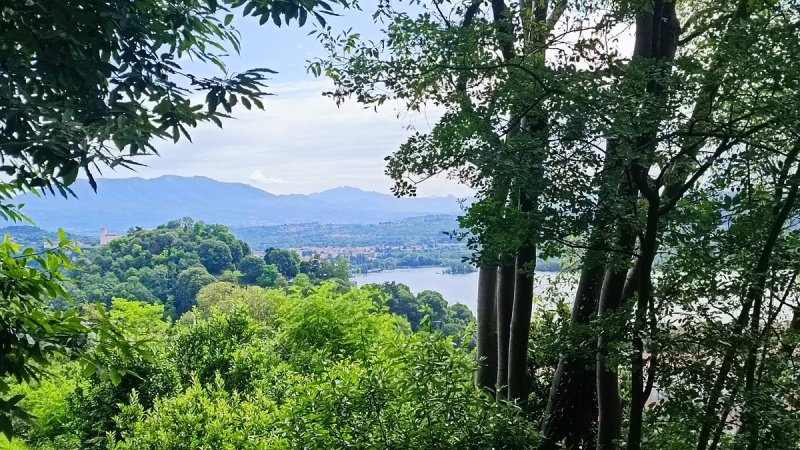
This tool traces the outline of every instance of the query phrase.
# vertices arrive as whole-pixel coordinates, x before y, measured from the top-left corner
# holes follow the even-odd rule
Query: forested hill
[[[461,242],[451,237],[451,233],[459,229],[457,217],[452,215],[431,215],[404,219],[396,221],[367,224],[324,224],[316,223],[237,227],[230,227],[232,233],[255,249],[274,247],[300,248],[307,247],[363,247],[386,246],[429,246],[447,244],[457,244]]]
[[[43,229],[54,230],[60,227],[71,232],[94,235],[101,226],[115,232],[123,232],[134,226],[151,228],[178,217],[190,217],[212,223],[222,223],[235,227],[319,222],[336,224],[349,223],[363,224],[400,220],[411,217],[438,214],[458,215],[462,212],[456,197],[396,198],[392,195],[364,191],[350,187],[341,187],[309,195],[274,195],[246,184],[221,182],[205,177],[162,176],[154,179],[131,178],[121,179],[98,179],[98,192],[94,193],[87,182],[78,182],[72,188],[78,198],[65,198],[49,195],[42,198],[27,194],[14,200],[26,205],[24,211]]]

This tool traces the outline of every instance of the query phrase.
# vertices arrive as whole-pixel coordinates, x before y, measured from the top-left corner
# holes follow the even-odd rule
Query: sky
[[[234,110],[234,119],[224,121],[222,130],[211,124],[202,124],[191,133],[193,142],[183,141],[176,144],[166,141],[155,144],[161,156],[140,160],[148,166],[135,170],[104,171],[103,176],[113,178],[137,176],[149,178],[170,174],[185,176],[202,175],[222,181],[247,183],[276,194],[317,192],[339,186],[352,186],[367,190],[388,193],[393,183],[384,173],[385,158],[400,146],[412,132],[409,127],[424,131],[430,129],[438,116],[435,110],[411,115],[389,103],[376,112],[349,101],[338,108],[333,100],[321,94],[333,88],[330,80],[315,77],[306,71],[307,61],[324,55],[323,49],[313,36],[309,36],[311,20],[301,29],[296,23],[278,28],[271,23],[261,26],[254,20],[237,16],[234,25],[241,33],[241,55],[232,55],[227,61],[229,70],[235,72],[257,67],[266,67],[279,72],[268,82],[268,92],[275,95],[265,98],[265,111],[250,111],[240,108]],[[342,16],[328,18],[335,31],[350,28],[369,37],[379,37],[379,28],[365,12],[346,11]],[[471,194],[468,188],[446,179],[427,180],[419,189],[419,196],[455,195],[464,197]],[[188,62],[183,67],[194,72],[221,75],[208,68]]]

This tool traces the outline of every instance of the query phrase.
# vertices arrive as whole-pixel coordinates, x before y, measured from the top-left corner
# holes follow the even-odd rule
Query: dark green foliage
[[[282,275],[289,279],[294,279],[300,271],[300,260],[299,256],[296,252],[289,250],[277,248],[270,248],[266,250],[264,258],[266,264],[276,266]]]
[[[444,320],[440,323],[434,323],[435,329],[441,329],[442,333],[448,336],[463,337],[472,342],[471,336],[464,336],[465,332],[475,321],[475,317],[471,310],[464,304],[457,303],[448,306]]]
[[[264,270],[257,280],[257,284],[260,286],[267,287],[283,286],[286,285],[286,280],[275,265],[265,265]]]
[[[314,255],[309,260],[301,261],[299,268],[300,273],[307,274],[312,281],[320,281],[332,279],[348,280],[350,276],[350,270],[348,260],[344,257],[339,257],[331,260],[325,259],[321,259],[318,255]]]
[[[387,296],[386,301],[386,305],[391,313],[399,315],[407,319],[414,329],[418,328],[422,315],[419,305],[416,298],[407,285],[401,283],[391,282],[387,282],[376,286],[383,293]]]
[[[139,399],[145,407],[152,407],[158,397],[175,393],[178,387],[178,379],[176,370],[172,363],[161,357],[155,363],[139,359],[118,367],[130,372],[115,384],[110,379],[102,380],[96,376],[81,382],[68,398],[69,424],[69,432],[76,437],[81,449],[90,450],[102,450],[107,448],[107,433],[117,434],[117,428],[114,418],[120,411],[119,406],[128,402],[131,394],[135,390]]]
[[[416,301],[425,313],[430,316],[430,319],[434,327],[438,327],[447,317],[447,302],[440,293],[428,290],[420,291],[416,296]]]
[[[209,225],[186,218],[179,221],[172,221],[153,230],[132,229],[127,235],[117,239],[102,247],[88,251],[76,263],[76,269],[73,273],[74,283],[70,285],[69,291],[77,303],[103,302],[109,306],[113,298],[127,298],[168,305],[168,313],[179,315],[189,310],[194,303],[194,298],[200,288],[216,280],[212,274],[220,275],[245,257],[242,252],[249,251],[249,247],[229,233],[226,227],[219,225]],[[248,278],[244,283],[253,285],[259,281]],[[256,257],[249,255],[250,261]]]
[[[174,291],[174,301],[173,305],[175,314],[179,316],[190,310],[194,304],[197,293],[205,286],[215,282],[216,278],[212,275],[202,266],[195,266],[182,271],[177,277]]]
[[[197,251],[202,263],[210,273],[219,274],[232,267],[233,259],[231,249],[228,245],[223,242],[216,240],[205,240],[198,246]],[[241,259],[241,250],[239,247],[239,259]]]
[[[405,318],[411,325],[414,330],[420,329],[423,325],[423,319],[425,319],[424,325],[432,330],[438,330],[449,336],[463,338],[468,326],[476,320],[469,308],[462,304],[448,305],[440,293],[433,291],[422,291],[415,296],[405,284],[392,282],[387,282],[379,285],[372,285],[380,291],[385,297],[385,304],[390,312]],[[467,336],[467,340],[471,343],[472,338]]]
[[[246,284],[258,284],[258,280],[264,273],[267,266],[263,259],[252,255],[246,255],[239,263],[237,268],[242,274],[241,281]]]

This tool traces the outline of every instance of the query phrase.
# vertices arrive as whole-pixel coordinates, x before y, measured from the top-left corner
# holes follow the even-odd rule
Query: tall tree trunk
[[[588,412],[598,418],[597,405],[588,408],[580,404],[581,400],[596,398],[597,382],[601,382],[604,388],[602,403],[609,408],[602,414],[606,421],[603,426],[603,447],[610,445],[611,440],[619,436],[621,421],[615,419],[619,414],[618,389],[613,371],[601,360],[599,367],[597,360],[584,357],[573,361],[561,360],[554,379],[543,424],[543,450],[553,448],[558,441],[574,434],[576,426],[586,427],[582,433],[591,427],[594,418],[588,422],[577,419]],[[594,223],[574,304],[571,325],[586,325],[597,311],[606,270],[607,251],[601,250],[608,247],[608,242],[602,235],[616,220],[612,211],[619,194],[617,179],[630,164],[625,155],[620,155],[616,138],[608,140],[604,168],[600,175],[601,192],[598,197],[597,213]],[[673,58],[677,43],[669,35],[670,43],[662,41],[660,30],[664,27],[674,27],[674,5],[670,3],[672,16],[663,15],[664,0],[656,0],[654,8],[644,7],[637,18],[636,37],[633,54],[634,59]],[[625,278],[625,271],[608,276],[609,288],[604,310],[619,303]],[[588,383],[595,386],[590,394],[584,386]],[[637,154],[647,150],[639,148]],[[665,24],[659,23],[663,19],[669,23]]]
[[[629,272],[627,266],[630,261],[635,242],[635,232],[627,221],[623,219],[619,222],[617,246],[621,252],[615,265],[610,265],[606,272],[598,305],[598,316],[602,324],[598,339],[597,368],[598,429],[597,436],[597,450],[616,449],[615,441],[621,437],[622,418],[623,414],[622,399],[620,395],[617,368],[608,365],[609,342],[612,338],[607,331],[608,327],[603,321],[623,303],[623,296]],[[623,194],[621,201],[629,203],[631,208],[635,211],[638,193],[630,180],[626,180],[620,188]]]
[[[508,401],[523,403],[527,400],[530,386],[527,369],[528,341],[530,329],[532,310],[533,286],[533,275],[536,257],[535,247],[531,245],[525,245],[520,250],[516,260],[516,271],[513,310],[510,325],[508,353]]]
[[[616,448],[614,441],[621,437],[622,415],[623,417],[622,400],[619,390],[619,382],[615,367],[609,367],[607,357],[609,335],[602,329],[598,338],[597,373],[598,428],[597,439],[597,450],[612,450]],[[624,269],[610,269],[606,273],[599,303],[598,315],[599,319],[607,318],[608,314],[617,308],[627,273]]]
[[[757,355],[763,336],[759,336],[760,332],[762,306],[767,275],[767,270],[762,274],[755,274],[763,279],[763,284],[760,288],[760,292],[753,299],[753,305],[749,328],[750,339],[747,345],[747,357],[745,365],[745,378],[744,389],[745,403],[742,413],[742,422],[736,437],[741,436],[741,448],[751,450],[756,448],[759,435],[758,419],[751,400],[756,394],[756,368],[758,364]],[[788,155],[774,195],[773,216],[778,216],[781,209],[783,190],[779,183],[786,180],[789,169],[797,157],[800,143]],[[790,187],[783,207],[792,207],[797,193],[796,181],[793,181]],[[800,166],[796,171],[800,174]]]
[[[658,192],[650,191],[639,183],[640,190],[648,192],[644,195],[648,201],[648,208],[646,228],[640,248],[641,273],[638,283],[639,289],[635,313],[632,341],[634,350],[631,362],[631,400],[627,446],[629,450],[640,450],[643,430],[643,413],[650,390],[645,387],[644,370],[644,347],[643,334],[646,328],[648,311],[651,307],[651,294],[652,284],[651,279],[652,267],[658,246],[659,224],[659,209],[660,205]],[[645,183],[646,174],[643,167],[642,178]]]
[[[497,367],[497,348],[496,307],[495,303],[497,271],[494,265],[483,263],[479,269],[477,317],[477,347],[478,367],[475,380],[476,387],[494,396]]]
[[[565,440],[576,443],[591,439],[596,412],[596,402],[595,361],[594,357],[579,352],[575,354],[566,354],[561,357],[553,379],[546,409],[542,421],[542,441],[539,448],[543,450],[558,449],[561,441]],[[574,330],[589,323],[594,316],[599,298],[604,273],[605,253],[599,250],[604,244],[601,233],[595,232],[590,242],[584,261],[572,308],[570,328]]]
[[[498,341],[497,373],[496,380],[498,400],[506,400],[508,396],[508,380],[509,346],[510,329],[514,304],[515,284],[515,257],[501,257],[497,278],[497,292],[496,296]]]

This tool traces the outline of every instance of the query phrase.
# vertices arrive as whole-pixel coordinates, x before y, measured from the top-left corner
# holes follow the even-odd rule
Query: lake
[[[449,304],[462,303],[468,306],[473,312],[477,314],[477,292],[478,272],[466,274],[445,274],[442,267],[424,267],[426,268],[398,269],[357,275],[350,278],[360,286],[372,283],[396,282],[407,285],[414,294],[424,290],[436,291],[442,294]],[[536,276],[534,294],[540,296],[546,293],[563,295],[570,297],[574,288],[574,281],[567,279],[566,275],[555,272],[539,272]]]

